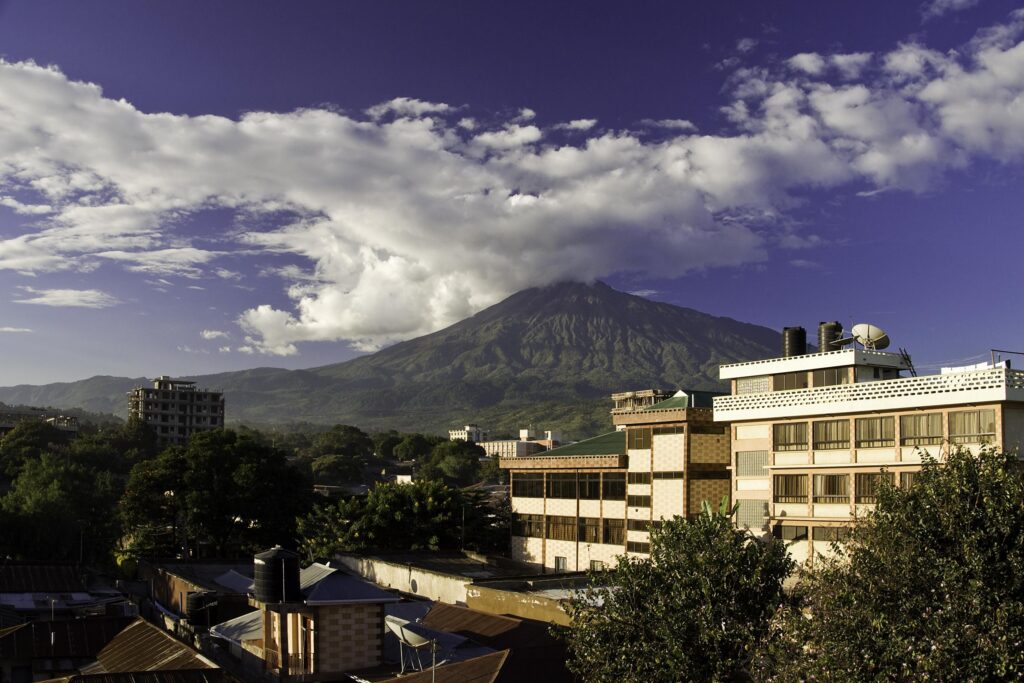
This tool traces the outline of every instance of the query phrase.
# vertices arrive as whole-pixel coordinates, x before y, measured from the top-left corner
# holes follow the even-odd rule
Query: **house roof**
[[[222,638],[240,644],[244,641],[262,638],[263,620],[262,610],[256,610],[213,626],[208,630],[212,636]]]
[[[307,605],[355,603],[382,603],[397,602],[401,599],[393,593],[386,591],[371,583],[342,571],[319,563],[315,563],[300,571],[300,589]]]
[[[87,589],[76,568],[70,565],[51,565],[23,564],[7,562],[0,564],[0,593],[84,593]]]
[[[217,668],[214,663],[191,648],[175,639],[165,632],[141,618],[136,618],[98,653],[96,663],[82,669],[83,674],[97,674],[148,671],[158,671]]]
[[[113,673],[79,674],[43,681],[39,683],[221,683],[224,679],[222,669],[181,669],[169,671],[121,672]]]
[[[530,457],[535,458],[574,456],[621,455],[626,454],[626,439],[624,431],[614,431],[582,441],[553,449]]]
[[[381,683],[493,683],[497,680],[508,655],[508,651],[500,651],[463,661],[437,667],[436,669],[413,673],[389,679]],[[544,673],[539,671],[534,673],[534,680],[538,680]]]
[[[95,659],[102,649],[134,620],[130,617],[88,617],[90,618],[47,622],[30,622],[0,630],[0,660],[42,658]],[[51,631],[53,635],[53,643],[51,647]]]

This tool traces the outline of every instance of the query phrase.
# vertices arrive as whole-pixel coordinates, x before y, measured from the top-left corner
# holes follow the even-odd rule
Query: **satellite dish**
[[[854,337],[865,349],[874,350],[881,350],[886,348],[890,345],[890,340],[887,334],[880,328],[871,324],[862,323],[855,325],[852,329],[852,333]]]
[[[849,338],[844,338],[832,341],[831,343],[835,346],[845,346],[850,344],[857,340],[855,337],[847,337]]]
[[[416,632],[409,627],[410,622],[392,615],[387,615],[385,618],[385,624],[388,629],[397,636],[400,642],[415,649],[423,648],[431,643],[431,640]]]

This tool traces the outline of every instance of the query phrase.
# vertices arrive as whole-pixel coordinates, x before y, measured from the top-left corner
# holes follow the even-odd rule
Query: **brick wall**
[[[318,606],[315,621],[316,642],[315,649],[317,655],[315,673],[341,672],[356,669],[376,666],[381,663],[384,622],[384,610],[381,604]]]

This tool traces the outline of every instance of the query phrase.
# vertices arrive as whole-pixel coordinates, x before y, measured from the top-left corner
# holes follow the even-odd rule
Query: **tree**
[[[450,485],[458,487],[464,487],[479,481],[480,466],[479,459],[486,454],[480,446],[460,440],[454,441],[443,441],[434,446],[429,456],[419,469],[416,478],[424,480],[442,480]]]
[[[25,462],[41,457],[45,453],[64,446],[70,438],[68,434],[43,421],[28,419],[19,423],[0,440],[0,475],[5,475],[12,480],[18,475],[18,471]]]
[[[649,560],[622,556],[614,572],[602,575],[601,584],[569,599],[567,610],[573,623],[564,632],[570,656],[567,667],[582,679],[595,682],[727,681],[746,680],[753,654],[767,635],[771,618],[783,599],[782,583],[794,567],[780,541],[756,541],[749,532],[734,529],[726,508],[714,513],[706,503],[703,513],[691,521],[677,518],[651,530],[651,556]]]
[[[393,449],[394,456],[400,460],[406,461],[422,459],[430,454],[434,446],[444,440],[439,437],[427,436],[417,433],[406,435]]]
[[[372,435],[376,455],[380,458],[390,460],[395,457],[394,450],[397,445],[402,442],[402,438],[397,431],[392,430],[385,432],[379,432]]]
[[[364,461],[372,457],[374,452],[374,444],[368,435],[356,427],[348,425],[336,425],[329,430],[319,435],[314,439],[312,448],[313,454],[318,456],[329,455],[340,455]]]
[[[311,469],[315,482],[319,484],[340,485],[348,483],[355,483],[361,481],[363,472],[363,463],[357,459],[341,455],[326,455],[318,458],[311,463]]]
[[[951,453],[943,464],[927,457],[911,488],[882,487],[874,513],[859,523],[836,557],[821,561],[804,584],[798,605],[779,616],[781,637],[764,661],[764,668],[768,680],[905,681],[1009,681],[1024,678],[1024,479],[1016,456],[988,451],[976,456],[960,451]]]

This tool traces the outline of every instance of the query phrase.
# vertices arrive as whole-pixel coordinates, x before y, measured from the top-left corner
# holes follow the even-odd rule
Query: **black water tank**
[[[202,591],[189,593],[186,598],[186,617],[189,623],[196,625],[214,624],[218,623],[215,612],[216,608],[217,594],[211,591]]]
[[[818,330],[818,349],[819,353],[823,353],[842,349],[839,345],[833,343],[842,338],[843,327],[838,321],[832,321],[830,322],[820,322]]]
[[[806,342],[806,333],[803,327],[785,327],[782,334],[783,340],[783,357],[792,357],[806,354],[807,347]]]
[[[296,553],[277,546],[269,550],[255,555],[254,560],[254,596],[256,600],[265,603],[296,602],[301,600],[299,584],[299,557]]]

